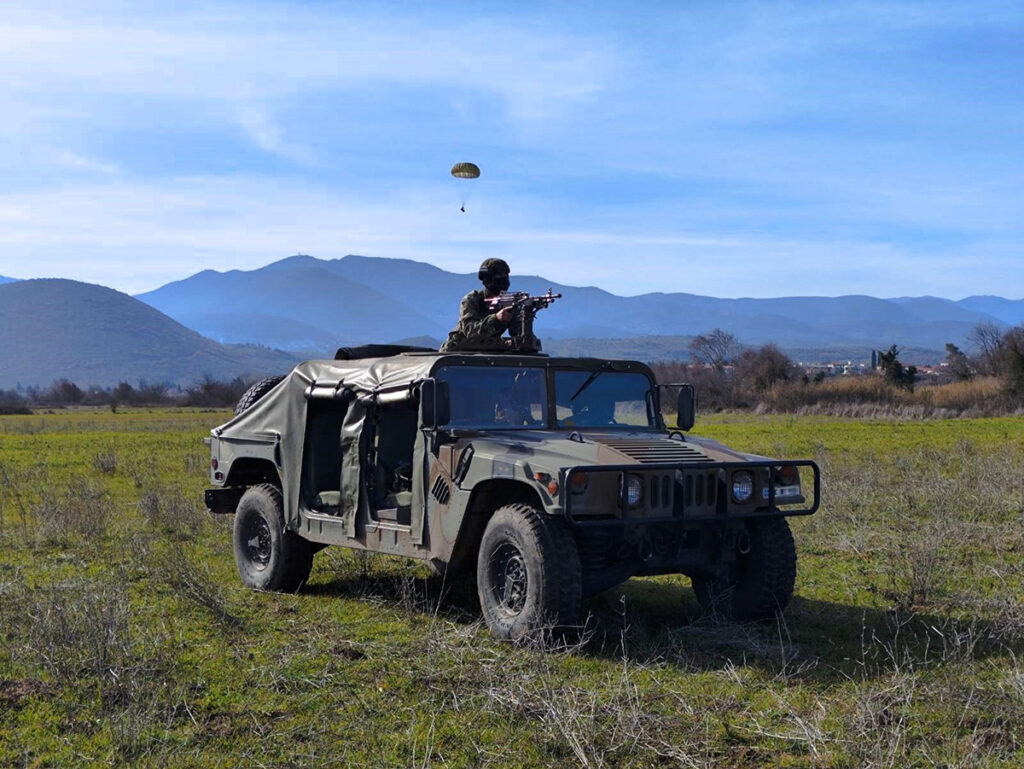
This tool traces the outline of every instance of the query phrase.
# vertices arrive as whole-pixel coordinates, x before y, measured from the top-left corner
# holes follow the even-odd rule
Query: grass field
[[[585,605],[590,616],[579,641],[548,648],[523,648],[490,640],[477,615],[472,585],[446,585],[416,564],[329,548],[318,554],[309,586],[299,595],[260,594],[242,588],[231,557],[230,517],[209,517],[200,504],[208,458],[200,438],[228,412],[128,410],[0,417],[0,765],[533,767],[874,766],[1021,766],[1024,762],[1024,430],[1021,418],[897,422],[723,414],[703,419],[696,431],[748,451],[816,459],[823,468],[825,501],[817,516],[792,521],[800,560],[795,600],[780,622],[752,626],[716,625],[702,618],[685,577],[633,580]]]

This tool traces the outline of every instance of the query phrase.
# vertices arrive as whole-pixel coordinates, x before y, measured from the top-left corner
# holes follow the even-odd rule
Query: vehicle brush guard
[[[573,526],[592,526],[622,524],[652,524],[672,522],[700,522],[812,515],[818,510],[820,502],[820,472],[816,463],[809,460],[758,460],[729,462],[655,463],[619,465],[578,465],[562,469],[560,486],[564,491],[564,507],[566,520]],[[574,501],[578,507],[586,492],[572,492],[569,480],[579,473],[585,473],[588,479],[603,475],[618,475],[618,503],[613,509],[611,505],[600,506],[603,514],[582,514],[574,510]],[[645,504],[630,504],[628,500],[630,479],[640,477],[644,489],[670,489],[671,505],[667,504],[667,491],[661,491],[662,508],[669,508],[669,514],[630,515],[630,510],[649,509]],[[810,469],[811,504],[807,504],[808,480],[801,472],[799,479],[801,494],[785,498],[783,510],[776,502],[783,498],[776,492],[780,488],[793,488],[779,482],[778,476],[782,468]],[[749,471],[754,482],[749,502],[739,503],[731,499],[730,482],[742,470]]]

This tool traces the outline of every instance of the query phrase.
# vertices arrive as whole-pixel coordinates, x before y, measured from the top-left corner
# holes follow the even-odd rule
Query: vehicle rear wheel
[[[280,489],[270,484],[262,484],[249,488],[241,498],[236,509],[233,533],[234,552],[239,573],[244,584],[255,589],[288,592],[295,592],[307,581],[312,568],[315,546],[297,534],[284,529],[282,497]]]
[[[705,612],[711,616],[727,620],[750,621],[769,619],[782,612],[790,602],[795,584],[797,556],[793,537],[787,521],[783,518],[761,520],[748,525],[749,550],[745,553],[738,553],[736,563],[723,575],[697,574],[691,580],[698,601]]]
[[[236,405],[234,411],[234,415],[237,416],[252,406],[285,378],[284,376],[271,376],[260,380],[255,383],[246,390]]]
[[[581,570],[575,543],[562,519],[547,517],[533,507],[523,504],[511,504],[498,509],[489,521],[482,538],[477,560],[477,585],[482,614],[493,636],[505,639],[516,639],[537,631],[566,625],[574,622],[579,613],[581,598]]]

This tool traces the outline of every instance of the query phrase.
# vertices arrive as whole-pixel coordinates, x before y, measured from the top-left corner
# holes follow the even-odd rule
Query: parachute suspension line
[[[480,169],[476,164],[468,162],[460,162],[453,165],[451,172],[451,176],[457,179],[470,180],[479,178],[480,174]],[[473,186],[469,186],[462,195],[460,211],[465,212],[465,205],[471,194]]]

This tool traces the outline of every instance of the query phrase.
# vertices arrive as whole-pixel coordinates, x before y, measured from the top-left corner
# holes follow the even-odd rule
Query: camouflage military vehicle
[[[637,362],[492,353],[442,353],[378,348],[357,350],[346,359],[303,362],[286,377],[260,383],[241,400],[236,417],[211,431],[211,489],[206,492],[207,506],[215,513],[234,513],[234,551],[241,580],[252,588],[295,591],[308,579],[316,550],[332,545],[422,559],[443,573],[475,572],[482,614],[493,635],[511,639],[547,626],[573,623],[583,599],[638,575],[687,574],[704,609],[741,620],[771,617],[791,600],[796,570],[795,544],[785,516],[812,514],[818,507],[819,473],[812,461],[771,459],[737,452],[714,441],[686,435],[693,423],[694,395],[689,385],[678,388],[679,426],[669,431],[660,412],[660,390],[649,367]]]

